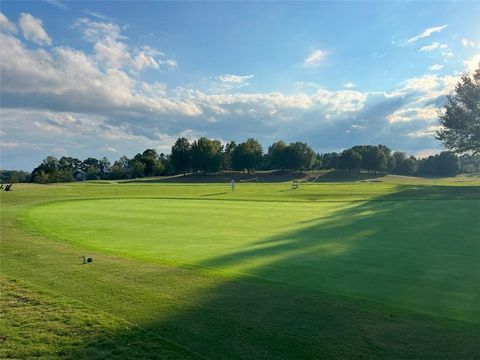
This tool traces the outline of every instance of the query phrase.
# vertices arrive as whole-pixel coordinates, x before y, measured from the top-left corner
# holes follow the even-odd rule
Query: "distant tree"
[[[320,156],[322,163],[322,169],[334,169],[338,168],[340,155],[335,152],[331,152],[333,153],[329,153],[321,154]]]
[[[138,159],[140,161],[145,165],[144,174],[146,176],[151,176],[155,174],[155,169],[156,163],[158,159],[158,155],[155,149],[146,149],[141,155]]]
[[[322,160],[320,154],[317,153],[315,156],[315,158],[314,162],[311,169],[318,170],[322,169],[323,163],[322,165]]]
[[[393,170],[394,173],[399,173],[399,170],[400,166],[405,159],[407,159],[406,153],[397,151],[395,152],[394,152],[392,156],[394,160],[395,166]]]
[[[372,171],[378,171],[382,172],[387,169],[388,161],[388,156],[390,152],[389,148],[383,145],[376,146],[368,145],[358,145],[351,148],[361,155],[362,159],[361,168],[365,170]]]
[[[460,81],[456,86],[453,94],[447,97],[447,103],[444,107],[444,111],[439,115],[440,129],[436,135],[437,139],[442,141],[445,147],[458,153],[470,152],[476,154],[480,154],[480,63],[478,68],[471,76],[467,74],[461,77]]]
[[[458,174],[459,168],[459,160],[457,156],[452,152],[445,151],[439,154],[436,158],[436,175],[443,176],[454,176]]]
[[[85,159],[80,166],[81,170],[85,171],[86,172],[91,167],[93,167],[98,173],[100,170],[100,162],[99,160],[95,158],[90,157],[86,159]]]
[[[360,170],[362,161],[362,157],[359,153],[352,149],[347,149],[349,150],[344,150],[341,154],[339,160],[339,168],[341,169],[345,169],[353,171],[357,171]]]
[[[116,161],[111,167],[109,178],[115,180],[124,178],[126,175],[126,171],[122,168],[120,164]]]
[[[398,174],[403,175],[410,176],[414,175],[417,171],[417,163],[416,159],[412,156],[413,157],[403,159],[397,167],[396,170]]]
[[[459,158],[460,168],[460,172],[463,173],[473,173],[480,172],[480,155],[476,155],[464,154]]]
[[[109,160],[105,157],[103,157],[103,158],[99,160],[99,174],[100,178],[105,179],[107,178],[109,173],[111,169],[111,164]]]
[[[288,145],[288,146],[284,151],[285,167],[292,170],[298,170],[302,171],[311,169],[315,160],[316,155],[314,151],[305,143],[301,142],[296,142]]]
[[[232,168],[232,156],[234,151],[237,146],[237,145],[233,140],[225,145],[224,150],[222,156],[221,168],[225,170],[231,170]]]
[[[186,176],[186,172],[190,169],[191,163],[191,146],[189,142],[186,138],[183,137],[178,139],[172,147],[171,152],[171,162],[175,172],[178,173],[182,173]]]
[[[282,139],[272,144],[268,149],[266,160],[270,169],[285,169],[286,167],[284,156],[285,156],[285,150],[288,146]]]
[[[140,178],[144,176],[145,172],[145,164],[141,161],[137,159],[133,159],[131,162],[129,169],[130,171],[130,177],[135,178]]]
[[[201,171],[205,173],[212,172],[219,172],[222,158],[222,152],[223,150],[221,142],[218,140],[211,140],[207,138],[203,137],[193,143],[191,147],[192,153],[192,168],[197,171]]]
[[[0,170],[0,181],[3,183],[20,183],[29,182],[30,180],[30,173],[26,172],[27,171],[9,170]]]
[[[92,165],[88,167],[85,172],[86,172],[86,180],[97,180],[99,179],[98,174],[98,172],[94,165]]]
[[[248,172],[253,171],[260,168],[263,158],[263,149],[260,143],[256,140],[250,137],[248,140],[236,146],[232,154],[232,167],[236,170],[247,170]]]
[[[80,168],[82,163],[79,159],[71,157],[61,157],[58,162],[58,169],[66,170],[70,170],[72,173],[79,169]]]
[[[436,160],[434,156],[430,156],[427,158],[421,159],[418,164],[418,168],[417,173],[420,175],[428,175],[432,176],[436,175],[437,171],[436,166]]]

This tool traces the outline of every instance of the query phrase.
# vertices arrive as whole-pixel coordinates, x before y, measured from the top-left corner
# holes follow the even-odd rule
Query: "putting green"
[[[240,273],[293,284],[305,287],[379,301],[415,310],[480,323],[478,258],[480,233],[478,226],[479,201],[465,200],[407,201],[386,201],[303,203],[208,200],[139,199],[111,199],[55,202],[31,208],[26,218],[27,225],[41,231],[47,235],[105,251],[156,261],[168,260],[220,269],[231,274]]]

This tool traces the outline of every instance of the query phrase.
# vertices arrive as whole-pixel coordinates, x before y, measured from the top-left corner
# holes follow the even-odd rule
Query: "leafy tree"
[[[137,159],[133,159],[131,162],[129,170],[130,170],[130,174],[132,178],[136,178],[143,177],[145,172],[145,168],[146,168],[145,164],[141,161]]]
[[[263,156],[263,149],[260,143],[256,139],[250,138],[243,143],[239,144],[235,149],[232,154],[232,167],[236,170],[245,170],[245,169],[249,172],[259,168],[261,164]]]
[[[7,170],[0,170],[0,181],[3,183],[18,183],[29,182],[30,180],[30,173],[26,172],[27,171]]]
[[[186,138],[183,137],[178,139],[172,147],[171,152],[171,160],[173,168],[176,173],[182,173],[186,176],[186,172],[190,169],[191,163],[191,146],[189,142]]]
[[[458,174],[459,166],[459,159],[455,154],[451,152],[446,151],[439,154],[436,158],[436,174],[440,176],[454,176]]]
[[[232,156],[234,151],[237,146],[237,145],[233,140],[225,145],[224,150],[222,157],[222,161],[221,168],[227,170],[231,170],[232,168]]]
[[[286,168],[284,159],[285,151],[288,146],[282,139],[272,144],[268,149],[267,156],[266,160],[270,169],[282,169],[282,170]]]
[[[412,156],[410,158],[406,158],[402,160],[396,169],[397,173],[403,175],[410,176],[414,175],[417,171],[417,163],[416,159]]]
[[[343,151],[340,156],[339,163],[339,168],[341,169],[345,169],[353,171],[359,171],[361,167],[362,160],[362,156],[356,151],[352,149],[348,149]]]
[[[394,160],[395,164],[395,166],[393,170],[394,173],[399,173],[399,168],[402,163],[407,157],[405,153],[403,152],[395,151],[392,156]]]
[[[458,153],[472,152],[474,154],[480,154],[480,66],[471,77],[467,74],[461,77],[460,82],[455,86],[454,94],[447,96],[447,103],[444,107],[444,112],[439,116],[439,120],[441,127],[435,137],[443,142],[445,147]]]
[[[222,146],[220,140],[211,140],[207,138],[203,137],[193,143],[191,148],[192,150],[192,168],[196,171],[201,171],[205,173],[210,172],[217,172],[220,170],[220,166],[222,157]]]
[[[333,152],[331,153],[327,153],[320,155],[320,156],[322,163],[322,169],[334,169],[338,168],[339,160],[340,156],[337,152]]]
[[[86,179],[89,180],[97,180],[98,178],[97,174],[97,170],[94,165],[90,165],[86,170]]]
[[[101,178],[103,179],[107,178],[111,168],[111,164],[109,160],[105,157],[103,157],[99,162],[99,173]]]
[[[284,151],[285,160],[285,164],[286,168],[293,170],[307,170],[311,169],[315,160],[316,156],[315,152],[305,143],[301,142],[296,142],[290,144]]]
[[[156,150],[152,149],[146,149],[139,158],[138,160],[142,162],[145,166],[144,173],[145,176],[151,176],[155,174],[155,167],[158,156]]]
[[[417,173],[421,175],[436,175],[437,170],[436,169],[436,160],[434,156],[429,156],[428,158],[422,159],[420,161],[418,165],[418,168]]]

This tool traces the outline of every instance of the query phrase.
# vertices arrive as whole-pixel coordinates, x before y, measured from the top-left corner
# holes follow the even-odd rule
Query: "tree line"
[[[149,149],[130,158],[123,156],[112,163],[105,157],[98,159],[90,157],[82,161],[73,157],[59,157],[48,156],[30,174],[23,171],[1,170],[0,175],[1,182],[29,182],[42,183],[65,182],[84,180],[113,180],[192,173],[208,174],[223,171],[239,171],[251,173],[260,170],[273,170],[299,172],[305,171],[339,169],[352,172],[364,171],[405,175],[434,176],[454,176],[460,172],[471,173],[480,172],[480,155],[463,155],[459,157],[453,153],[447,151],[421,160],[398,151],[393,152],[386,145],[357,145],[341,152],[317,153],[305,142],[293,142],[288,144],[283,141],[278,141],[269,146],[266,152],[258,141],[252,138],[238,144],[232,141],[224,145],[218,140],[203,137],[192,142],[182,137],[177,140],[168,155]]]

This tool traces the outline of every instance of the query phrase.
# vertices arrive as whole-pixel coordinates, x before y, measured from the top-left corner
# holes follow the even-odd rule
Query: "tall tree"
[[[347,149],[349,150],[344,150],[341,154],[339,160],[339,168],[341,169],[345,169],[349,170],[356,171],[360,170],[362,161],[362,156],[356,151],[352,149]]]
[[[232,154],[232,167],[236,170],[245,170],[245,169],[249,172],[255,170],[259,168],[261,164],[263,156],[263,149],[260,143],[256,139],[250,138],[243,143],[239,144],[235,149]]]
[[[305,143],[301,142],[290,143],[284,153],[286,163],[286,167],[292,170],[308,170],[312,167],[315,160],[316,155],[314,151]]]
[[[282,140],[281,140],[272,144],[268,149],[267,157],[268,167],[272,169],[282,169],[282,170],[286,168],[284,159],[285,151],[288,145]]]
[[[175,172],[180,173],[186,174],[186,173],[190,168],[191,164],[191,146],[189,142],[186,138],[183,137],[178,139],[172,147],[171,152],[171,161]]]
[[[435,137],[443,142],[445,147],[458,153],[472,152],[474,154],[480,154],[480,63],[479,68],[471,75],[467,74],[462,76],[452,95],[447,96],[447,103],[444,107],[444,111],[439,117],[441,127]]]
[[[203,137],[193,143],[191,148],[192,150],[192,167],[194,170],[201,171],[205,173],[210,172],[216,172],[220,170],[221,161],[223,148],[221,142],[218,140],[211,140],[207,138]]]

